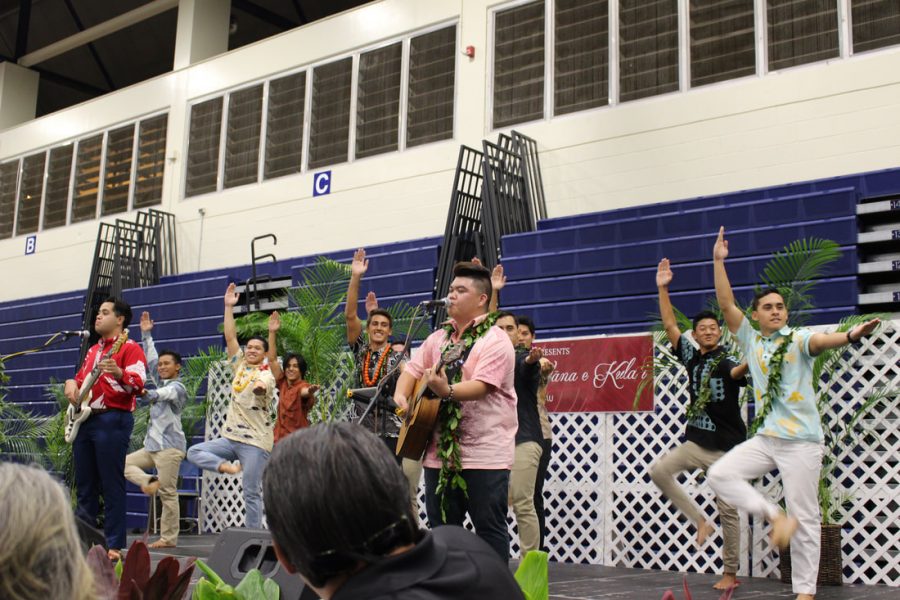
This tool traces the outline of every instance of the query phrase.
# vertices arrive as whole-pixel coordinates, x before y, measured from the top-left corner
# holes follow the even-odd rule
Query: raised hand
[[[721,226],[714,246],[713,255],[713,259],[723,261],[727,258],[729,252],[728,247],[728,241],[724,239],[724,233],[725,231],[724,226]]]
[[[658,270],[656,276],[656,283],[657,287],[668,287],[673,279],[673,272],[671,271],[669,259],[663,257],[658,266]]]
[[[149,311],[143,311],[141,315],[140,322],[140,328],[142,332],[148,332],[152,331],[154,323],[150,317]]]
[[[491,275],[491,281],[493,290],[499,291],[504,288],[507,280],[507,278],[504,274],[504,270],[502,265],[498,264],[493,268]]]
[[[280,314],[276,311],[273,311],[270,315],[268,321],[268,332],[275,332],[279,331],[281,324]]]
[[[475,265],[482,266],[480,259],[476,256],[472,258],[470,262]]]
[[[358,248],[354,254],[351,264],[351,276],[361,277],[366,273],[368,266],[368,259],[366,259],[366,251],[362,248]]]
[[[365,306],[367,315],[379,307],[378,302],[376,295],[373,291],[369,291],[366,297]]]
[[[224,298],[224,303],[226,307],[233,307],[237,304],[239,299],[239,295],[236,291],[236,287],[234,283],[230,283],[226,291]]]
[[[853,342],[857,342],[874,332],[881,322],[879,318],[875,318],[871,320],[856,326],[849,333],[850,337]]]

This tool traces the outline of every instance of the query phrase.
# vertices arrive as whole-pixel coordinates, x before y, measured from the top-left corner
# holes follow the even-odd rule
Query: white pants
[[[821,444],[814,442],[787,440],[760,435],[756,435],[728,452],[708,470],[708,481],[718,497],[736,508],[758,517],[774,518],[780,510],[747,481],[761,476],[776,468],[780,471],[788,514],[798,520],[799,526],[791,541],[792,581],[793,593],[815,595],[820,555],[821,523],[817,492],[824,449]]]

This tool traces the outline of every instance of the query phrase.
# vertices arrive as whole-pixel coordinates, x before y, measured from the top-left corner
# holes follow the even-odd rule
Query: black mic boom
[[[90,332],[86,330],[77,330],[73,331],[66,330],[59,332],[67,338],[73,337],[77,337],[86,339],[90,337]]]
[[[448,308],[450,304],[449,298],[445,297],[440,299],[427,301],[423,301],[419,304],[423,307],[427,309]]]

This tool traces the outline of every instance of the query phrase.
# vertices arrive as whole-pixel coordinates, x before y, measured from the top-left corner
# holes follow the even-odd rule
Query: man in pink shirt
[[[440,418],[427,450],[424,462],[426,509],[431,527],[446,524],[462,525],[467,511],[478,534],[506,561],[509,557],[509,538],[506,523],[509,477],[514,460],[515,436],[518,426],[514,380],[515,353],[509,337],[493,323],[495,316],[487,313],[491,294],[490,272],[481,265],[465,262],[456,265],[449,291],[449,320],[445,327],[431,334],[415,354],[398,382],[393,401],[405,411],[415,382],[425,375],[429,387],[442,401],[441,415],[445,416],[454,404],[458,405],[461,418],[457,429],[461,469],[455,472],[452,464],[444,465],[438,455],[440,435],[447,425],[445,418]],[[463,356],[437,372],[433,368],[446,350],[454,344],[462,344]],[[443,471],[449,478],[442,494],[436,493]],[[452,482],[456,472],[465,480],[465,490]]]

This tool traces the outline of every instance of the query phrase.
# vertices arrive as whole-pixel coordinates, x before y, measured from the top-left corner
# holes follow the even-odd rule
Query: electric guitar
[[[441,399],[427,386],[427,374],[424,374],[416,384],[410,399],[409,406],[399,433],[396,449],[396,454],[402,457],[420,461],[431,438],[437,422]],[[438,371],[446,365],[459,360],[463,355],[466,346],[462,343],[449,345],[443,352],[433,371]]]
[[[91,391],[101,374],[100,363],[116,353],[128,339],[128,331],[126,328],[118,337],[111,347],[97,362],[82,384],[79,390],[78,407],[70,403],[66,410],[64,437],[67,443],[73,443],[78,433],[81,424],[89,418],[92,411],[90,407]]]

